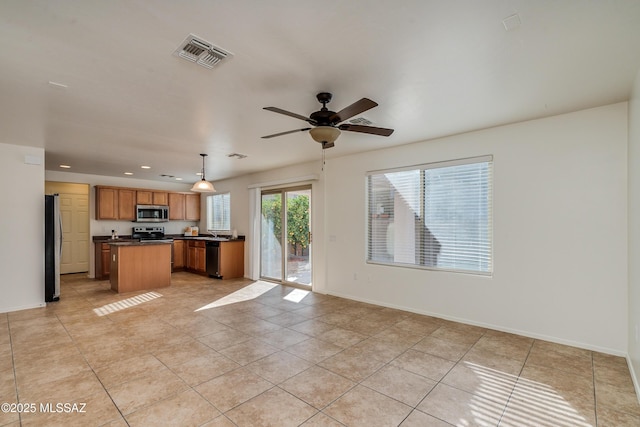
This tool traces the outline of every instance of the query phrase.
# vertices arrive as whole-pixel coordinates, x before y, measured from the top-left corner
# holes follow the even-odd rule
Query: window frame
[[[495,263],[494,259],[493,218],[493,190],[494,186],[493,155],[480,156],[394,168],[367,171],[365,179],[366,217],[365,224],[366,242],[365,247],[367,264],[401,267],[425,270],[449,272],[493,277]],[[451,267],[439,267],[435,265],[427,265],[403,262],[379,260],[373,259],[372,232],[373,219],[376,213],[371,201],[372,193],[371,182],[372,176],[401,172],[415,171],[419,173],[419,204],[420,214],[416,220],[424,223],[425,213],[427,209],[425,195],[425,171],[441,168],[474,164],[480,164],[487,163],[486,197],[487,209],[486,241],[489,248],[487,252],[488,260],[488,266],[486,271]],[[420,249],[419,256],[423,259],[429,254]],[[414,234],[415,240],[420,239]],[[373,243],[381,244],[377,241]]]
[[[207,231],[216,232],[231,232],[231,202],[230,198],[231,194],[230,192],[223,192],[210,195],[206,196],[206,223]],[[226,214],[226,221],[228,221],[228,229],[222,228],[220,229],[210,228],[210,224],[214,225],[213,213],[215,209],[214,205],[216,198],[223,197],[225,196],[229,199],[227,204],[228,210],[222,214]],[[225,210],[223,204],[223,211]]]

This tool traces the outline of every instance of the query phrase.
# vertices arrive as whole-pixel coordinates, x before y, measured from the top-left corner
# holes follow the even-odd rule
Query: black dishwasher
[[[206,269],[208,276],[221,279],[223,277],[219,274],[220,256],[220,241],[206,241]]]

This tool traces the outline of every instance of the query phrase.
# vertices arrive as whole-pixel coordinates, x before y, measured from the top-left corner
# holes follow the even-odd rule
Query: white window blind
[[[422,165],[408,168],[371,172],[367,174],[368,212],[368,262],[490,274],[493,268],[492,251],[492,199],[493,163],[491,155],[485,157]]]
[[[230,193],[224,193],[207,196],[207,229],[215,231],[230,231]]]

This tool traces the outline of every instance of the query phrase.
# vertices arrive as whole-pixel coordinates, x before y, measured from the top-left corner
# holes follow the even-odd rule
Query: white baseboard
[[[46,307],[46,303],[42,302],[34,305],[30,305],[11,307],[0,308],[0,313],[7,313],[24,310],[38,308]]]
[[[634,369],[633,363],[632,362],[629,356],[627,354],[626,361],[627,359],[628,368],[630,372],[637,398],[639,403],[640,403],[640,385],[639,380]]]
[[[596,346],[589,344],[531,332],[476,321],[468,319],[451,316],[445,314],[418,310],[402,306],[398,306],[378,301],[359,298],[351,295],[343,294],[331,291],[327,291],[328,295],[344,298],[366,303],[397,309],[413,313],[430,316],[456,322],[519,335],[527,337],[555,343],[584,349],[621,357],[627,357],[627,353],[619,350],[604,347]]]

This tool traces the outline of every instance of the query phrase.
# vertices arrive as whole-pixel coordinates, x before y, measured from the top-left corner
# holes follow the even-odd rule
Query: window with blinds
[[[428,164],[406,168],[371,172],[367,173],[368,215],[368,247],[367,262],[386,264],[484,274],[491,274],[493,269],[492,254],[492,204],[493,160],[491,155],[475,158]]]
[[[230,193],[221,193],[223,194],[218,194],[207,196],[207,230],[216,231],[230,231]]]

